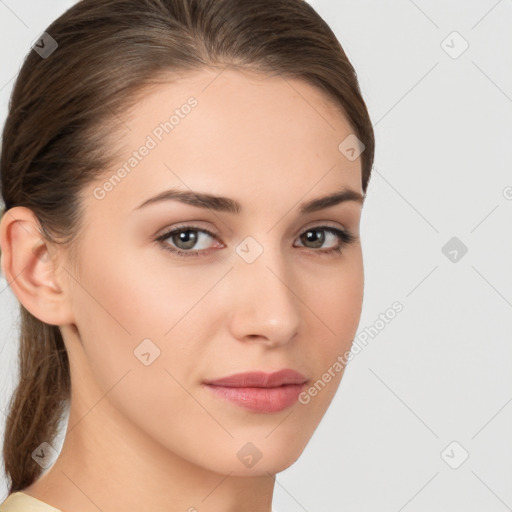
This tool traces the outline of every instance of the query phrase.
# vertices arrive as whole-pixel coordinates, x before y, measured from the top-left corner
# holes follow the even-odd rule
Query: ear
[[[1,270],[14,294],[26,309],[34,316],[43,322],[52,325],[65,325],[73,322],[70,301],[65,287],[66,281],[60,283],[57,263],[60,259],[62,248],[49,242],[44,235],[40,228],[40,224],[32,211],[25,207],[13,207],[4,213],[0,223]]]

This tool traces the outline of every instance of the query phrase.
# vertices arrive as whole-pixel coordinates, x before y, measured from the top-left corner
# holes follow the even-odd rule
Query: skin
[[[125,119],[123,156],[102,177],[82,191],[85,220],[77,262],[71,262],[66,248],[42,240],[32,211],[19,207],[11,209],[0,222],[2,268],[15,295],[35,317],[61,328],[70,360],[72,379],[71,413],[64,444],[56,463],[25,492],[62,510],[72,512],[150,510],[216,512],[270,512],[276,474],[296,462],[331,403],[344,372],[340,371],[308,404],[298,403],[278,413],[263,414],[245,410],[210,394],[201,381],[252,370],[275,371],[286,367],[300,371],[314,384],[351,345],[359,322],[363,299],[364,275],[359,230],[362,204],[352,200],[309,214],[299,215],[299,204],[346,187],[362,194],[360,158],[350,162],[337,147],[353,131],[346,119],[324,93],[302,81],[227,69],[221,72],[206,69],[151,88]],[[140,147],[154,128],[193,95],[199,103],[103,200],[96,199],[93,192]],[[171,187],[234,198],[243,206],[240,214],[217,212],[173,201],[155,203],[134,211],[143,201]],[[202,256],[185,258],[169,254],[162,246],[180,244],[178,237],[159,243],[153,240],[183,222],[216,232],[216,239],[202,233],[194,250],[204,251]],[[339,253],[321,255],[321,251],[339,245],[339,238],[321,230],[326,239],[319,248],[302,236],[308,229],[326,224],[346,230],[358,238]],[[248,264],[234,250],[249,235],[264,249],[256,260]],[[133,352],[148,337],[160,350],[160,356],[146,367]],[[250,469],[239,460],[237,452],[250,440],[263,455]]]

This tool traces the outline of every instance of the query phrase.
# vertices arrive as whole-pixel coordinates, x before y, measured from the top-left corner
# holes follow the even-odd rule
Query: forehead
[[[229,69],[217,70],[206,69],[185,74],[146,88],[139,96],[135,105],[123,118],[122,150],[118,159],[100,180],[100,184],[112,177],[105,203],[140,203],[148,194],[157,193],[167,186],[225,195],[236,192],[240,202],[249,201],[262,193],[272,205],[284,194],[297,201],[311,190],[315,196],[345,185],[361,193],[361,160],[349,161],[338,149],[339,144],[354,131],[339,108],[324,92],[302,80]]]

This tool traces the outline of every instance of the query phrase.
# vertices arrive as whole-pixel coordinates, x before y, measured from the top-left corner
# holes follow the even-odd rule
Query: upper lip
[[[204,383],[208,385],[212,385],[228,387],[258,387],[265,388],[278,387],[283,385],[298,384],[302,384],[307,381],[306,377],[297,371],[289,369],[285,369],[271,373],[260,371],[240,373],[213,380],[205,380]]]

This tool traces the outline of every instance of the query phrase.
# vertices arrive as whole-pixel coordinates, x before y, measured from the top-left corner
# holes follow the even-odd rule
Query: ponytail
[[[40,445],[44,442],[52,445],[58,432],[60,422],[69,404],[70,392],[70,374],[68,357],[59,328],[43,323],[32,315],[21,305],[20,307],[21,327],[19,354],[19,383],[9,403],[3,443],[3,454],[5,474],[8,478],[9,494],[23,489],[33,483],[42,473],[43,468],[31,454],[36,450],[40,451]]]

